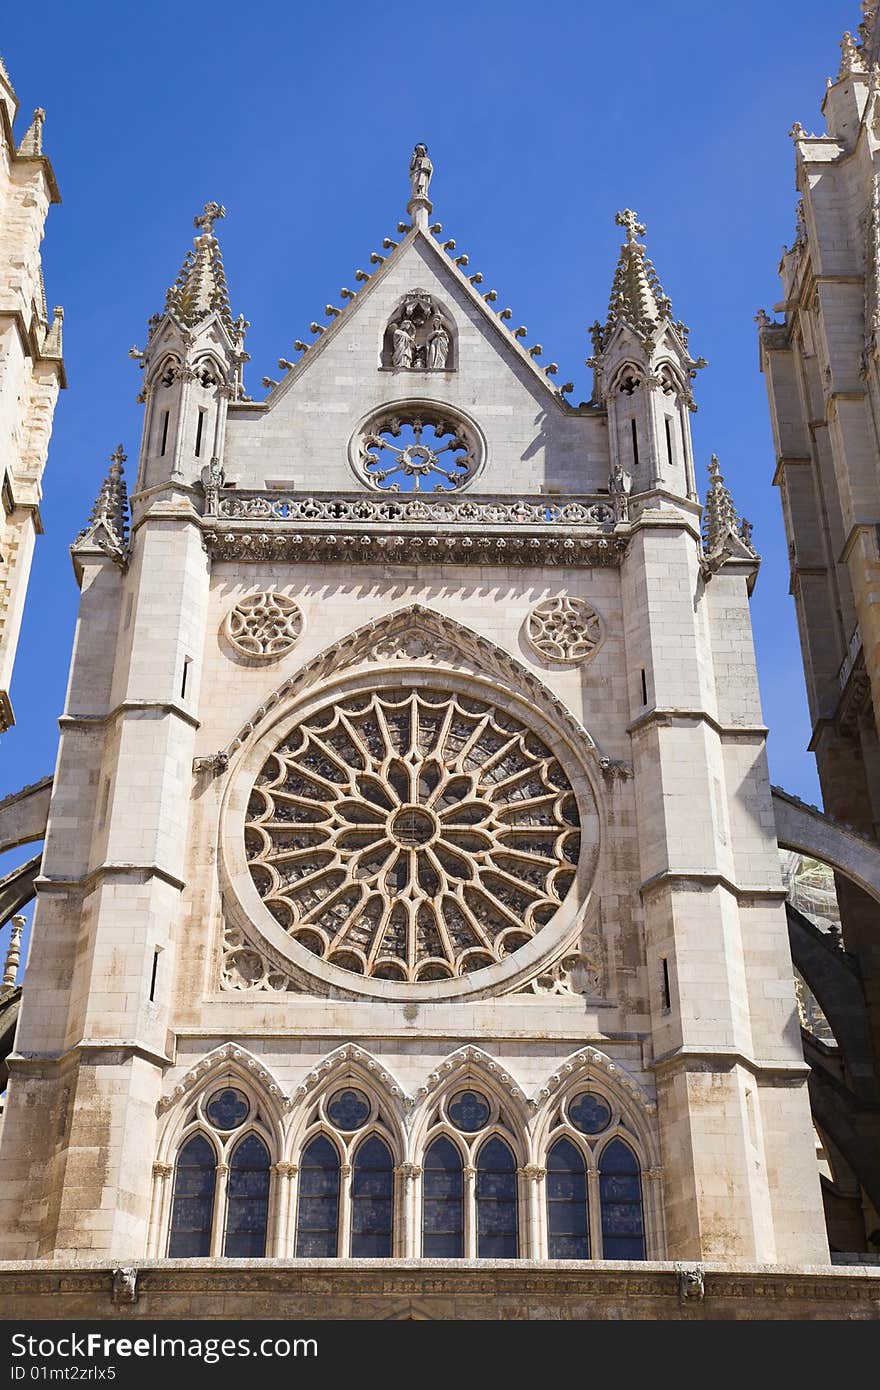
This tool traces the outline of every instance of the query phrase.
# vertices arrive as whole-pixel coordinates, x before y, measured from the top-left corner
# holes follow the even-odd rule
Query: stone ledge
[[[659,1262],[504,1261],[362,1260],[213,1260],[130,1262],[136,1271],[135,1300],[114,1302],[114,1263],[7,1262],[0,1264],[0,1295],[4,1318],[63,1318],[346,1319],[422,1318],[451,1320],[544,1319],[602,1320],[626,1318],[656,1320],[833,1319],[880,1320],[880,1271],[875,1267],[736,1265]]]

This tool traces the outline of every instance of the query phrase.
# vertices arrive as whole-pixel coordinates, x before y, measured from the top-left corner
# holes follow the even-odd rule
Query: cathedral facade
[[[81,602],[0,1151],[0,1282],[12,1308],[107,1315],[520,1316],[777,1316],[876,1311],[876,1279],[830,1266],[793,980],[748,606],[760,561],[714,459],[701,507],[689,427],[699,366],[644,248],[644,228],[627,209],[607,317],[593,327],[594,398],[575,406],[518,327],[432,219],[428,150],[414,149],[406,219],[339,298],[258,403],[243,388],[245,320],[232,315],[216,230],[224,209],[210,203],[142,353],[144,428],[128,503],[121,446],[72,553]]]

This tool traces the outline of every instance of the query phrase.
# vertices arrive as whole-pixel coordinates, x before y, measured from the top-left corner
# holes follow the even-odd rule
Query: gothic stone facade
[[[844,34],[839,72],[823,97],[827,132],[812,136],[797,123],[792,129],[800,200],[795,241],[780,262],[783,322],[774,322],[762,310],[758,317],[761,359],[768,390],[776,455],[775,482],[780,489],[813,730],[812,739],[826,811],[875,844],[880,823],[880,605],[878,427],[880,400],[880,107],[880,27],[875,3],[866,4],[858,42]],[[832,1239],[840,1249],[877,1249],[880,1235],[880,943],[877,932],[877,904],[852,881],[838,877],[844,947],[864,994],[868,1023],[854,1019],[865,1040],[840,1050],[842,1068],[829,1078],[817,1066],[811,1087],[817,1120],[833,1156],[834,1183],[825,1189]]]
[[[7,1289],[37,1297],[41,1266],[139,1266],[211,1312],[210,1290],[271,1287],[278,1261],[325,1257],[316,1284],[326,1316],[344,1316],[381,1278],[358,1255],[417,1262],[392,1297],[432,1290],[439,1315],[455,1315],[456,1260],[488,1259],[479,1306],[505,1307],[505,1258],[545,1268],[551,1305],[584,1316],[571,1279],[605,1276],[609,1316],[632,1291],[701,1297],[701,1274],[654,1286],[642,1261],[713,1262],[742,1271],[750,1310],[762,1286],[753,1266],[830,1270],[789,954],[749,615],[757,558],[715,466],[702,533],[689,430],[694,361],[628,213],[607,321],[594,326],[595,399],[574,407],[493,305],[430,220],[428,152],[416,147],[408,222],[359,278],[261,403],[242,390],[244,320],[231,317],[211,204],[144,351],[144,429],[128,520],[120,450],[73,556],[82,596],[3,1136],[2,1251]],[[245,1275],[234,1257],[266,1253],[267,1264]],[[110,1284],[98,1273],[91,1308],[105,1308]],[[91,1295],[74,1272],[51,1287]],[[134,1297],[135,1277],[118,1276],[118,1297]]]
[[[40,108],[17,146],[12,131],[18,103],[5,68],[0,58],[0,732],[14,723],[9,691],[36,535],[40,534],[41,479],[46,460],[58,390],[65,385],[61,335],[63,312],[58,306],[49,324],[41,267],[40,248],[48,207],[60,200],[51,164],[42,151],[42,128],[45,114]]]

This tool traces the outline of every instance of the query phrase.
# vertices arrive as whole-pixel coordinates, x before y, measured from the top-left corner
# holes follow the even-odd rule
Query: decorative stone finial
[[[415,146],[411,159],[409,170],[411,186],[411,197],[407,207],[407,211],[415,225],[427,231],[429,216],[432,210],[432,205],[428,197],[428,192],[433,171],[433,166],[428,154],[426,145],[420,143]]]
[[[128,460],[120,443],[110,457],[110,467],[92,509],[88,525],[80,532],[71,548],[74,552],[98,545],[117,563],[124,564],[128,556],[127,534],[128,530],[128,502],[126,485],[123,479],[124,463]]]
[[[34,111],[31,124],[20,142],[17,153],[22,156],[29,157],[40,156],[42,152],[42,131],[46,116],[45,109],[37,107]]]
[[[204,205],[203,213],[193,218],[195,228],[201,228],[203,233],[213,237],[214,231],[214,221],[225,218],[226,214],[225,207],[214,201],[210,201]]]
[[[21,941],[22,933],[26,923],[25,915],[16,914],[11,919],[11,934],[5,960],[2,984],[3,989],[15,987],[20,959]]]
[[[621,248],[611,292],[608,313],[604,326],[594,325],[592,332],[594,353],[601,354],[610,339],[612,331],[618,323],[624,323],[645,343],[655,338],[661,321],[673,322],[671,300],[664,292],[652,263],[646,256],[646,248],[637,238],[646,234],[646,227],[631,208],[616,213],[615,223],[625,229],[626,239]]]
[[[627,209],[617,212],[615,219],[616,225],[623,226],[626,230],[628,245],[635,245],[639,236],[645,237],[646,233],[646,225],[638,220],[637,214],[632,209]]]
[[[753,528],[750,523],[739,519],[731,494],[724,483],[717,456],[712,454],[708,469],[710,482],[703,516],[704,546],[707,556],[722,556],[737,553],[744,558],[743,551],[736,546],[736,541],[750,555],[757,558],[751,540]],[[734,544],[732,551],[729,544],[732,540]]]

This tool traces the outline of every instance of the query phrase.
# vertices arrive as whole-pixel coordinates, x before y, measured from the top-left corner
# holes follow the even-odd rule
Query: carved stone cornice
[[[292,563],[391,564],[410,565],[427,563],[473,565],[494,561],[504,565],[579,567],[613,567],[619,564],[628,542],[623,536],[609,534],[587,534],[567,528],[556,528],[555,534],[536,534],[527,528],[493,528],[491,534],[481,529],[468,534],[465,528],[455,534],[437,533],[435,528],[425,526],[423,534],[403,534],[390,527],[359,534],[330,532],[300,524],[294,530],[286,523],[271,523],[257,531],[239,526],[220,531],[209,528],[203,532],[205,547],[214,560],[261,563]]]

